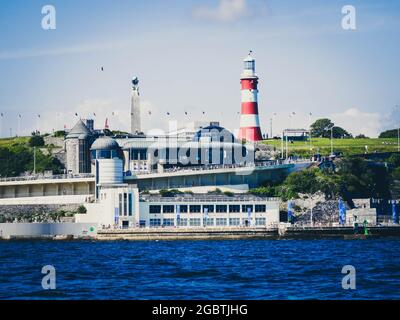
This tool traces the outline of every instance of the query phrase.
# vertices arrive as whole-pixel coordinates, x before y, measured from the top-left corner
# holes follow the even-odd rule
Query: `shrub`
[[[80,205],[77,210],[78,213],[83,214],[87,213],[87,210],[85,206],[84,205]]]

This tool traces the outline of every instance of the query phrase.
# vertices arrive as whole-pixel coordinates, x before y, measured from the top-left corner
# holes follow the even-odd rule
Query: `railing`
[[[45,180],[69,179],[95,178],[94,177],[96,176],[93,174],[63,174],[61,175],[52,175],[48,176],[44,175],[32,175],[15,177],[1,178],[0,177],[0,182],[24,181]]]
[[[149,172],[140,172],[134,173],[137,175],[142,175],[155,174],[166,173],[185,172],[189,172],[204,171],[226,169],[241,169],[250,168],[248,169],[259,167],[270,167],[274,166],[301,163],[310,163],[310,161],[306,159],[301,159],[297,160],[285,160],[267,161],[251,163],[243,164],[227,164],[205,165],[194,166],[180,167],[176,167],[164,169],[162,172],[155,171]]]
[[[140,198],[141,201],[146,202],[184,202],[188,203],[207,202],[275,202],[281,199],[277,197],[260,197],[248,195],[235,195],[231,197],[223,195],[219,196],[205,195],[196,194],[195,197],[189,195],[185,196],[181,196],[165,197],[154,195],[149,196],[143,195]]]

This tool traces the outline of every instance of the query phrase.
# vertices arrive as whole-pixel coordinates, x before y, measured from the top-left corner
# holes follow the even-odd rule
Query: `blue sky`
[[[167,129],[169,120],[177,120],[179,124],[195,120],[219,121],[228,128],[235,130],[239,126],[240,94],[239,81],[243,59],[249,50],[253,50],[260,82],[259,111],[263,131],[269,133],[269,120],[274,112],[273,134],[289,125],[289,114],[294,111],[293,127],[308,127],[310,111],[313,119],[328,117],[354,134],[362,133],[373,136],[383,129],[394,127],[400,118],[393,113],[394,105],[400,105],[400,1],[366,1],[213,0],[169,1],[98,0],[94,1],[58,0],[46,1],[2,0],[0,6],[0,109],[3,114],[0,133],[3,138],[11,133],[28,134],[39,126],[44,131],[72,126],[76,120],[75,111],[83,118],[95,115],[97,126],[102,127],[107,116],[112,129],[128,130],[130,107],[130,78],[139,76],[143,108],[142,124],[146,130],[157,128]],[[41,29],[42,6],[52,4],[56,8],[57,30]],[[356,10],[356,30],[342,30],[342,6],[352,4]]]

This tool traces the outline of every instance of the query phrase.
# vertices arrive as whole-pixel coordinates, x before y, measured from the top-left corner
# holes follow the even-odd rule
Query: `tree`
[[[397,138],[398,136],[398,129],[390,129],[392,130],[388,130],[380,133],[379,138]]]
[[[319,187],[317,178],[316,174],[319,169],[313,168],[314,169],[309,169],[296,172],[289,174],[287,178],[286,178],[282,187],[282,197],[285,199],[298,198],[300,193],[305,194],[314,194],[319,191]]]
[[[400,154],[395,154],[397,153],[393,154],[387,159],[387,163],[395,168],[396,168],[400,167]]]
[[[390,184],[390,175],[386,167],[381,165],[366,161],[365,159],[359,158],[344,158],[338,164],[338,173],[340,176],[340,193],[344,199],[349,200],[356,198],[390,198],[390,192],[389,188]]]
[[[32,147],[39,147],[44,146],[45,143],[43,137],[39,135],[34,135],[30,137],[29,141],[29,145]]]
[[[344,129],[338,126],[334,126],[334,124],[330,119],[324,118],[323,119],[319,119],[314,122],[311,126],[311,133],[313,137],[319,137],[330,138],[331,136],[331,129],[333,126],[332,133],[333,137],[336,138],[349,138],[353,136]]]
[[[66,131],[62,130],[61,130],[54,132],[54,137],[60,137],[64,138],[66,135]]]
[[[363,134],[360,134],[356,136],[355,135],[355,139],[369,139],[369,137],[368,137]]]
[[[331,127],[334,125],[330,119],[324,118],[323,119],[319,119],[314,122],[311,126],[311,133],[313,137],[324,137],[324,135],[326,132],[326,128],[330,128]]]

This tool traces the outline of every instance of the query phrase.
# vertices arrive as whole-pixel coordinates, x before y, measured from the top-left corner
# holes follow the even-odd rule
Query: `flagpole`
[[[3,123],[3,113],[1,113],[0,116],[0,139],[2,137]]]

